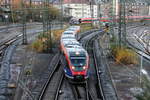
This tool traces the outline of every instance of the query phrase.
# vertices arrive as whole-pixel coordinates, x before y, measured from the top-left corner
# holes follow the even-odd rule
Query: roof
[[[64,0],[64,3],[84,3],[89,4],[90,2],[91,1],[93,5],[94,4],[101,3],[106,3],[110,1],[111,1],[113,0]],[[125,2],[132,3],[145,3],[150,4],[150,0],[125,0]],[[61,1],[59,0],[49,0],[49,2],[59,3]],[[31,0],[34,2],[39,2],[44,1],[46,0]]]
[[[50,3],[56,3],[60,2],[60,0],[48,0]],[[32,0],[32,2],[42,2],[47,1],[47,0]],[[27,0],[29,1],[31,0]]]
[[[150,4],[150,1],[148,0],[127,0],[124,2],[129,3],[148,3],[149,2]]]
[[[64,3],[69,3],[82,4],[82,3],[86,4],[90,4],[90,2],[93,4],[95,4],[95,1],[93,0],[64,0]]]
[[[125,0],[126,3],[145,3],[150,4],[150,0]],[[105,3],[110,1],[112,0],[95,0],[96,3]],[[123,1],[124,0],[122,0],[122,1]]]

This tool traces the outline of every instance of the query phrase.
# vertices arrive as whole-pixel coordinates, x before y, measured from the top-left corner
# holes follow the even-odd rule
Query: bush
[[[137,64],[137,57],[136,53],[132,50],[127,48],[128,47],[122,47],[120,48],[116,45],[114,45],[111,47],[112,51],[112,55],[115,57],[116,63],[130,64]]]
[[[33,50],[35,50],[37,52],[43,52],[47,50],[47,48],[51,48],[53,44],[50,44],[50,42],[54,42],[52,43],[60,41],[60,39],[61,35],[64,30],[52,30],[54,31],[49,32],[51,31],[43,33],[41,33],[38,37],[38,39],[33,42],[29,47],[30,48]],[[48,39],[50,38],[50,34],[52,39],[53,40]]]
[[[31,48],[36,51],[38,52],[42,52],[47,49],[46,48],[45,44],[44,46],[45,42],[39,39],[35,41],[31,44]]]
[[[63,31],[64,33],[64,30],[53,30],[52,32],[55,38],[55,41],[53,42],[59,41],[62,34]]]
[[[81,31],[82,32],[84,32],[92,29],[94,28],[90,25],[92,24],[86,23],[82,23],[81,25],[80,23]]]

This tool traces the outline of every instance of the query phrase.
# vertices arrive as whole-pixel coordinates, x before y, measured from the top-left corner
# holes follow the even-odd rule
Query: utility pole
[[[60,19],[61,25],[61,29],[63,29],[63,0],[60,0],[61,13]]]
[[[114,33],[114,28],[113,30],[114,24],[114,14],[115,16],[114,9],[114,0],[112,1],[110,1],[108,7],[109,5],[109,12],[108,16],[110,21],[109,24],[109,29],[110,31],[109,32],[112,36]]]
[[[32,6],[32,0],[30,0],[30,20],[34,20],[32,18],[32,8],[31,10]]]
[[[51,23],[52,19],[51,21],[49,10],[50,3],[49,0],[47,0],[47,10],[48,8],[47,17],[47,21],[48,19],[47,24],[47,33],[49,33],[48,36],[48,42],[47,44],[48,46],[47,45],[48,49],[47,47],[48,52],[52,52],[52,39],[51,26],[52,26]],[[52,5],[53,7],[53,3],[52,1]]]
[[[119,14],[119,26],[118,30],[119,34],[118,32],[119,38],[119,47],[121,47],[123,41],[124,44],[126,44],[126,10],[125,5],[126,7],[125,2],[125,0],[120,0]],[[123,40],[122,41],[122,39],[123,39]]]
[[[101,25],[100,21],[101,19],[101,4],[100,3],[96,6],[98,6],[97,13],[97,17],[99,21],[99,28]]]
[[[141,85],[142,83],[142,75],[143,63],[143,55],[141,55],[140,58],[140,76],[139,74],[140,82],[140,86],[143,86]]]
[[[49,9],[50,4],[49,0],[44,0],[43,9],[43,37],[46,35],[47,40],[46,41],[46,50],[47,48],[46,52],[51,52],[52,50],[52,44],[51,31],[51,22],[50,18]],[[45,44],[43,44],[43,48],[44,48]]]
[[[91,26],[93,26],[93,16],[94,18],[93,13],[94,13],[93,9],[93,5],[92,0],[90,0],[90,6],[91,18]]]
[[[121,0],[120,0],[119,11],[119,23],[118,32],[119,44],[120,49],[122,44],[121,42],[123,41],[121,41],[122,35],[121,30],[122,26],[121,28],[122,19],[121,14],[122,16],[122,10],[121,12],[122,8],[122,4]]]
[[[84,18],[84,7],[83,0],[82,1],[82,18]]]
[[[126,5],[125,0],[123,0],[123,35],[124,43],[126,46]]]
[[[23,29],[22,27],[23,36],[23,41],[22,42],[25,46],[27,43],[27,39],[26,26],[26,13],[24,3],[24,1],[23,0],[21,1],[22,11],[22,17],[23,15],[22,19],[22,23],[23,27],[22,25]]]

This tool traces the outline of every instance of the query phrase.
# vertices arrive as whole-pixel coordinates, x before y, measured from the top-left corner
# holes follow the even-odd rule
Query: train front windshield
[[[76,71],[80,71],[83,70],[83,66],[87,65],[86,64],[86,58],[84,57],[71,57],[71,63],[75,68]]]

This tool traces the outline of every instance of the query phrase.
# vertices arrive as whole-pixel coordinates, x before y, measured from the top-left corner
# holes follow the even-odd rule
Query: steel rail
[[[83,40],[81,39],[88,35],[94,32],[99,31],[101,30],[96,29],[92,29],[94,30],[87,31],[81,34],[76,34],[78,35],[77,38],[78,41]]]
[[[56,93],[54,100],[58,100],[59,96],[59,93],[64,79],[64,72],[63,75],[62,74],[57,88]]]
[[[101,85],[102,83],[100,78],[100,73],[99,73],[98,63],[97,63],[96,52],[95,51],[97,48],[95,48],[95,45],[93,45],[92,54],[93,54],[93,58],[94,58],[94,65],[95,65],[95,69],[96,69],[97,80],[98,80],[98,87],[99,87],[100,93],[102,95],[99,97],[102,98],[102,100],[106,100],[105,95],[104,95],[104,91]],[[94,43],[93,43],[94,44]]]
[[[41,92],[39,98],[38,96],[38,100],[43,100],[45,94],[49,84],[53,77],[58,68],[60,67],[60,56],[58,54],[59,57],[55,57],[55,60],[53,61],[56,61],[54,67],[53,71],[50,73],[48,79],[44,85]]]
[[[128,44],[129,48],[134,49],[135,49],[135,51],[138,55],[142,56],[146,59],[148,60],[150,60],[150,59],[149,59],[150,57],[150,54],[146,53],[148,52],[145,52],[139,48],[135,46],[131,43],[130,43],[128,39],[126,42]],[[141,52],[145,55],[149,56],[149,57],[149,58],[144,56],[142,55],[140,55],[142,54],[138,52],[140,51]],[[136,28],[141,26],[135,26],[137,27],[133,27]]]
[[[96,39],[97,39],[100,37],[96,35],[91,41],[92,44],[90,44],[94,47],[92,47],[93,49],[91,51],[93,56],[94,64],[96,71],[97,78],[98,82],[99,91],[100,93],[100,97],[102,100],[106,100],[104,93],[104,91],[102,87],[102,82],[101,82],[99,70],[96,56],[96,51],[97,49],[94,44]],[[101,35],[102,35],[102,34],[101,33]],[[96,38],[96,36],[97,36],[97,37]]]
[[[1,59],[3,59],[3,55],[8,46],[9,46],[16,41],[22,36],[20,35],[18,35],[10,39],[3,43],[0,43],[0,53]]]
[[[95,54],[94,49],[91,50],[91,48],[89,52],[91,52],[92,56],[93,55],[95,66],[96,73],[98,80],[97,78],[98,82],[98,86],[100,91],[100,95],[101,95],[100,99],[105,100],[104,93],[101,86],[100,77],[98,71],[98,69],[96,59],[94,55]],[[99,32],[97,34],[96,32],[94,36],[89,38],[88,40],[84,41],[84,47],[88,50],[89,45],[93,45],[93,48],[94,48],[93,41],[94,43],[94,39],[95,41],[99,36],[100,35]],[[90,95],[93,100],[94,100],[94,96],[92,95]],[[90,91],[89,94],[91,94]],[[102,30],[102,32],[103,32],[103,31]]]
[[[72,90],[75,100],[77,100],[82,97],[80,95],[79,92],[78,90],[77,92],[77,89],[74,85],[69,83],[70,86]]]
[[[3,43],[0,43],[0,55],[3,53],[4,49],[5,49],[14,42],[18,40],[19,39],[21,35],[18,35],[8,40]]]
[[[72,90],[75,100],[83,99],[88,100],[95,100],[90,91],[89,90],[88,83],[86,82],[83,84],[84,83],[76,85],[70,84],[70,86]],[[82,95],[79,91],[79,89],[84,89],[85,94],[85,98],[82,98],[83,93]]]
[[[5,88],[4,89],[8,88],[3,86],[7,85],[9,79],[10,73],[9,74],[10,68],[10,61],[13,53],[17,46],[18,45],[22,42],[21,41],[22,34],[18,34],[20,35],[16,35],[14,38],[10,39],[10,41],[5,42],[1,43],[2,48],[0,50],[2,50],[2,54],[1,52],[2,55],[0,55],[0,60],[2,59],[2,63],[0,62],[0,67],[2,67],[2,69],[1,68],[0,70],[2,70],[1,72],[1,76],[2,74],[1,79],[1,84],[2,82],[1,87]],[[28,95],[33,99],[35,99],[31,97],[33,96],[25,90],[27,94]],[[0,96],[1,98],[3,97],[8,98],[8,96],[2,95]],[[7,95],[7,91],[2,91],[4,92],[0,91],[4,94],[6,93]],[[32,37],[36,35],[32,35],[31,37]],[[19,82],[18,85],[20,84]]]
[[[87,99],[85,100],[95,100],[96,99],[89,90],[88,83],[86,80],[85,86],[86,92],[86,94],[87,98],[86,96]]]
[[[150,26],[150,24],[146,24],[148,25],[140,25],[129,27],[127,28],[130,29],[137,28],[143,26]],[[128,40],[126,41],[124,42],[127,42],[129,45],[133,46]],[[142,50],[134,46],[137,50],[141,51]],[[150,55],[146,52],[143,52],[148,55]]]
[[[117,100],[119,100],[118,96],[119,98],[115,84],[113,81],[112,75],[108,64],[107,62],[106,64],[106,70],[108,71],[108,75],[110,78],[111,83],[115,93],[116,97]],[[99,49],[103,49],[100,44],[99,42],[98,47]],[[105,60],[106,63],[106,61],[106,56],[103,56]],[[95,42],[97,42],[96,40]],[[96,44],[95,43],[95,45],[96,45]],[[96,48],[96,50],[97,50],[97,49]],[[100,51],[99,50],[99,52],[100,52]],[[95,56],[96,56],[96,55],[95,54]]]
[[[90,100],[89,97],[90,96],[88,87],[88,83],[86,81],[85,86],[86,96],[86,100]]]
[[[19,25],[10,26],[6,26],[2,28],[0,28],[1,31],[12,28],[19,28],[24,26],[21,24],[17,24]],[[27,24],[27,26],[38,25],[42,25],[42,23],[32,23],[30,24],[31,23]]]

